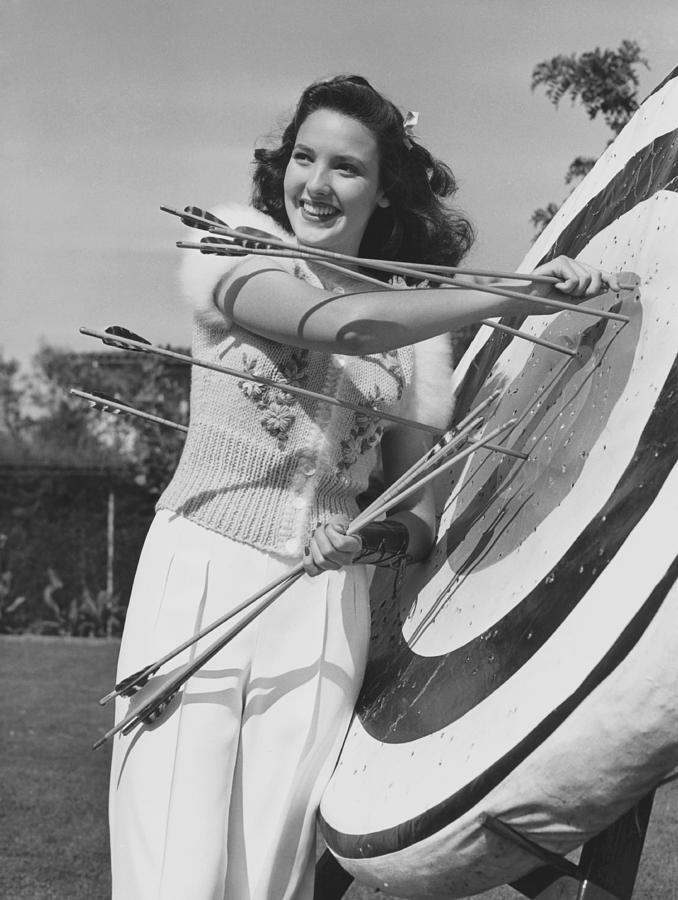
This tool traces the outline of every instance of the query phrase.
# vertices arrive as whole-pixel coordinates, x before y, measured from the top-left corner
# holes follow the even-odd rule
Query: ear
[[[390,206],[390,200],[386,196],[382,190],[376,200],[376,205],[382,208],[386,208]]]

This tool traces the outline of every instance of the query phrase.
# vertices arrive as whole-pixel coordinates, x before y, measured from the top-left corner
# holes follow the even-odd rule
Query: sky
[[[2,92],[0,140],[3,164],[0,257],[0,350],[6,358],[28,359],[43,343],[84,352],[101,349],[95,340],[78,335],[79,326],[125,325],[155,342],[190,344],[190,313],[179,298],[175,241],[186,236],[178,221],[158,208],[248,200],[252,151],[284,125],[302,89],[314,79],[340,73],[363,74],[402,109],[419,111],[418,137],[451,166],[461,187],[455,201],[473,220],[479,235],[469,260],[479,265],[516,269],[534,234],[529,220],[534,208],[565,198],[564,172],[575,155],[599,155],[610,133],[566,100],[556,111],[541,92],[529,90],[533,66],[557,54],[617,47],[624,38],[639,41],[652,69],[640,71],[642,98],[678,63],[678,4],[673,0],[388,0],[3,0],[0,6]]]

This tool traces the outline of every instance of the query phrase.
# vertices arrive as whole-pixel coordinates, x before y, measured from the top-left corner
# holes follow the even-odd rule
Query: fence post
[[[115,495],[113,487],[109,487],[108,497],[107,534],[107,557],[106,580],[106,590],[109,597],[112,596],[114,589],[114,565],[115,543],[114,537],[115,527]]]

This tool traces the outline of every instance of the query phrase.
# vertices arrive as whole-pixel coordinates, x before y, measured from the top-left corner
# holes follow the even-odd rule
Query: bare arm
[[[433,484],[429,483],[390,511],[389,518],[395,519],[403,523],[407,528],[409,533],[408,556],[416,562],[426,558],[431,551],[435,537],[435,516]],[[397,427],[387,431],[382,438],[382,458],[385,484],[389,485],[393,483],[432,447],[432,440],[430,436],[409,428]]]
[[[216,290],[217,303],[226,316],[248,330],[281,343],[348,355],[363,355],[380,352],[424,340],[437,334],[457,329],[489,317],[534,313],[535,305],[529,301],[501,297],[481,291],[416,289],[396,291],[378,289],[338,295],[330,291],[316,288],[266,262],[256,259],[247,259],[228,272]],[[616,279],[564,257],[560,257],[537,271],[562,278],[557,290],[544,285],[510,283],[511,291],[536,296],[562,298],[563,292],[575,298],[585,298],[597,295],[607,288],[618,289]],[[546,306],[539,311],[550,312]]]

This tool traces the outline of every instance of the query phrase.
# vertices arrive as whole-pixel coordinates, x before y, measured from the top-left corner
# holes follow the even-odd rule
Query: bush
[[[153,514],[154,499],[148,492],[105,471],[43,469],[13,467],[6,468],[0,481],[0,634],[27,632],[43,634],[110,636],[119,634],[140,550]],[[115,499],[113,590],[108,588],[107,533],[108,501],[112,491]]]

